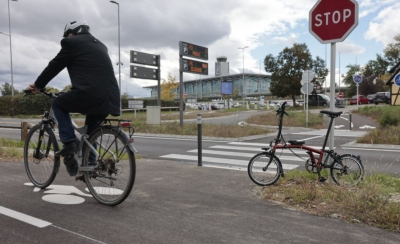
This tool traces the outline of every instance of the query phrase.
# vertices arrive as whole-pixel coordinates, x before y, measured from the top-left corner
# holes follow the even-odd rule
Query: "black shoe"
[[[73,153],[68,153],[64,155],[64,163],[66,167],[67,171],[70,176],[74,176],[77,175],[78,171],[78,163],[76,159],[75,158],[75,154]]]
[[[63,156],[69,153],[75,153],[79,151],[79,146],[77,142],[78,141],[71,141],[73,142],[68,142],[63,145],[63,148],[59,151],[55,153],[55,156]]]

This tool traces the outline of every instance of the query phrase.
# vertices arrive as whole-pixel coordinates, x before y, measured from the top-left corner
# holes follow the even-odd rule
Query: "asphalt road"
[[[133,191],[125,202],[115,207],[107,207],[96,202],[85,189],[85,185],[69,177],[63,165],[53,185],[45,190],[40,190],[28,185],[29,181],[22,162],[0,162],[3,174],[0,181],[0,243],[178,243],[388,243],[400,243],[400,234],[371,227],[347,223],[339,219],[312,216],[280,207],[267,202],[259,197],[258,193],[261,189],[249,180],[246,170],[247,161],[276,135],[228,140],[217,138],[203,138],[203,167],[197,167],[197,137],[174,137],[137,134],[135,138],[135,145],[142,159],[137,162],[137,176]],[[350,124],[347,119],[337,120],[335,135],[336,151],[361,155],[367,172],[376,170],[395,174],[400,171],[399,148],[386,146],[364,147],[353,143],[356,138],[369,130],[365,125],[371,127],[376,126],[370,121],[353,115],[353,130],[349,131],[345,126]],[[307,145],[316,146],[323,144],[324,131],[293,128],[285,128],[284,135],[285,139],[305,140]],[[281,159],[287,170],[304,166],[304,160],[282,152]],[[11,129],[1,129],[0,134],[18,138],[20,131]],[[235,118],[223,118],[237,123],[250,114],[260,112],[243,112]]]
[[[68,177],[63,167],[52,186],[45,190],[39,190],[24,184],[29,182],[22,163],[2,162],[1,166],[3,174],[0,178],[0,243],[186,243],[303,243],[345,243],[349,244],[368,243],[400,243],[400,234],[372,227],[348,223],[343,220],[325,217],[319,217],[283,208],[272,204],[259,197],[258,193],[261,189],[248,180],[247,172],[203,167],[166,160],[138,160],[137,167],[137,176],[133,191],[125,202],[115,207],[109,207],[100,204],[90,197],[82,194],[87,193],[82,182],[76,182]],[[84,200],[79,204],[71,204],[78,200]]]

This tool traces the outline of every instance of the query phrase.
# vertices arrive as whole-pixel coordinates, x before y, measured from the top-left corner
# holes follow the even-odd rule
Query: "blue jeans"
[[[76,138],[70,115],[69,114],[70,112],[74,112],[76,111],[71,111],[67,109],[62,108],[53,100],[52,104],[52,108],[55,116],[58,122],[58,127],[59,131],[60,139],[63,144],[73,141],[76,141]],[[97,115],[89,114],[86,115],[85,123],[88,127],[86,134],[90,135],[93,131],[99,127],[101,123],[109,114],[95,114]]]
[[[69,142],[76,141],[76,138],[70,115],[69,116],[69,111],[66,111],[62,109],[54,102],[56,100],[53,100],[52,104],[52,108],[55,116],[57,120],[58,124],[59,133],[61,142],[64,144]]]

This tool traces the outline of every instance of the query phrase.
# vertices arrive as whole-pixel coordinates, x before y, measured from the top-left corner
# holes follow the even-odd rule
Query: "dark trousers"
[[[74,130],[71,119],[69,114],[73,111],[66,106],[60,107],[54,100],[52,104],[52,108],[55,116],[57,120],[58,124],[59,133],[61,142],[64,144],[72,141],[76,141],[75,131]],[[101,115],[97,114],[95,115],[91,114],[87,114],[86,117],[85,123],[88,127],[87,134],[89,135],[96,129],[100,126],[102,121],[109,115],[107,114],[103,114]]]

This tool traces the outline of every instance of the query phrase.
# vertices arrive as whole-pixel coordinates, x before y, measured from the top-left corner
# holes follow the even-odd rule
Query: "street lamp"
[[[244,100],[245,86],[244,71],[244,50],[249,47],[247,46],[243,47],[239,47],[238,49],[242,49],[243,51],[243,84],[242,99],[243,105],[241,106],[244,106]]]
[[[119,60],[117,64],[119,67],[119,79],[120,97],[120,116],[122,116],[122,102],[121,85],[121,65],[123,65],[120,60],[120,18],[119,3],[115,1],[109,1],[112,3],[116,4],[118,7],[118,38],[119,56]]]
[[[8,34],[1,32],[0,33],[1,34],[8,36],[9,36],[10,42],[10,53],[11,69],[11,86],[12,96],[14,96],[14,92],[13,79],[13,74],[12,57],[12,44],[11,29],[11,25],[10,10],[10,6],[9,2],[11,2],[8,0],[8,9],[9,25],[9,34]],[[16,0],[11,0],[14,1],[18,1]]]

